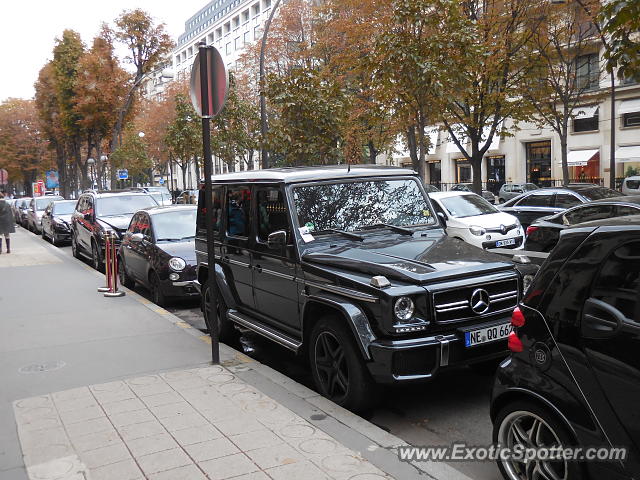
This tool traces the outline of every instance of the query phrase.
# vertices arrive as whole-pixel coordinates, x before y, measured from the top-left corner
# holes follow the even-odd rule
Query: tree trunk
[[[182,190],[183,190],[187,189],[186,182],[186,173],[188,168],[188,164],[184,164],[184,162],[180,163],[180,165],[182,173]]]
[[[419,168],[419,162],[417,150],[416,137],[415,130],[415,126],[408,127],[406,132],[410,158],[412,163],[412,168],[417,172]]]
[[[563,125],[563,132],[560,136],[561,150],[561,161],[562,165],[563,185],[567,185],[569,182],[568,158],[567,137],[567,129],[565,125]]]
[[[373,141],[369,140],[368,143],[369,156],[369,160],[371,164],[375,164],[378,153],[378,151],[375,147],[373,143]]]
[[[69,188],[66,167],[66,161],[64,147],[61,143],[55,142],[56,158],[56,162],[58,171],[59,179],[59,186],[61,195],[65,198],[68,198],[69,192]]]
[[[426,145],[424,131],[426,127],[423,114],[420,111],[418,121],[418,145],[419,149],[418,164],[418,173],[423,183],[426,183],[426,164],[425,160],[426,152]]]

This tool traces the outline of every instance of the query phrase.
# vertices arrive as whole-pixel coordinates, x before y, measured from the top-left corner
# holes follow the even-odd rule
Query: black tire
[[[118,272],[120,284],[125,287],[132,290],[135,286],[135,281],[127,274],[125,266],[123,261],[121,257],[118,257]]]
[[[92,265],[94,269],[100,272],[104,272],[104,260],[100,254],[100,250],[95,242],[92,241],[91,248],[92,252],[91,253],[91,259]]]
[[[42,228],[41,233],[40,232],[41,238],[45,241],[47,241],[47,239],[44,228]]]
[[[77,243],[77,239],[75,235],[72,233],[71,243],[72,253],[73,257],[77,259],[81,259],[81,256],[79,251],[79,247]]]
[[[218,291],[217,300],[217,307],[218,329],[219,341],[225,343],[231,343],[237,339],[239,333],[235,328],[232,322],[227,317],[227,307],[221,294]],[[210,293],[208,283],[202,286],[201,307],[206,326],[211,336],[212,329],[208,313],[208,305],[210,301]]]
[[[345,324],[344,320],[335,316],[328,315],[321,318],[313,327],[309,337],[309,360],[315,385],[319,393],[341,406],[355,412],[361,412],[372,407],[378,388],[371,377],[362,358],[360,351],[356,344],[351,331]]]
[[[149,277],[150,291],[152,297],[152,301],[157,305],[164,308],[167,304],[167,298],[162,291],[160,287],[160,280],[156,272],[151,272]]]
[[[56,234],[55,231],[52,233],[51,240],[52,245],[57,246],[59,246],[62,242],[58,239]]]
[[[575,442],[564,424],[549,410],[533,402],[525,400],[520,400],[505,405],[496,416],[493,427],[493,441],[511,449],[515,444],[522,444],[526,447],[549,447],[560,445],[564,448],[575,446]],[[519,461],[498,460],[498,467],[505,480],[531,480],[535,478],[555,478],[549,475],[544,477],[535,475],[538,469],[552,469],[558,479],[565,480],[581,480],[585,478],[582,465],[574,461],[545,461],[531,460],[527,462]],[[511,428],[514,423],[520,428]]]

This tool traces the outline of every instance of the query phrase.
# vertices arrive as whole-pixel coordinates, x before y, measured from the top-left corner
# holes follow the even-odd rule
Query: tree
[[[612,73],[617,67],[619,78],[629,78],[640,79],[640,38],[638,34],[640,30],[640,2],[636,0],[613,0],[603,3],[599,20],[603,23],[603,33],[609,37],[608,46],[605,52],[605,58],[607,62],[607,70]]]
[[[203,149],[202,144],[202,136],[198,114],[196,112],[185,94],[180,93],[175,96],[175,111],[173,119],[167,129],[167,133],[165,141],[169,149],[169,153],[171,157],[181,169],[184,188],[186,185],[186,173],[191,162],[197,162],[197,156],[202,153]]]
[[[114,169],[123,168],[127,168],[132,183],[144,183],[149,182],[148,172],[152,165],[151,161],[147,155],[146,147],[135,128],[131,125],[126,129],[122,143],[111,155],[110,160]]]
[[[549,125],[560,137],[563,180],[564,185],[569,182],[568,157],[567,144],[570,122],[581,112],[580,108],[585,101],[597,102],[602,95],[593,91],[599,87],[600,71],[586,54],[592,53],[599,48],[598,33],[593,24],[586,16],[583,8],[575,3],[561,4],[549,4],[543,7],[541,14],[545,20],[541,28],[537,29],[532,38],[533,45],[538,54],[537,66],[528,79],[523,79],[529,88],[524,90],[524,96],[535,113],[535,122],[542,126]]]
[[[173,47],[173,42],[165,30],[164,24],[154,25],[152,18],[149,14],[140,9],[125,11],[115,20],[115,27],[114,34],[116,39],[124,44],[130,53],[124,60],[133,65],[135,71],[130,81],[129,88],[117,111],[110,147],[112,152],[116,150],[126,117],[130,114],[136,97],[144,77],[160,64]],[[112,168],[112,182],[115,182],[115,169]]]

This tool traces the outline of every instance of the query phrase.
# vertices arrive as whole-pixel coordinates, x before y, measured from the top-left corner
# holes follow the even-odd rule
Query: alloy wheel
[[[99,255],[99,251],[96,244],[92,242],[92,265],[94,269],[100,271],[102,265],[100,259]]]
[[[500,425],[497,442],[513,451],[516,446],[523,449],[528,448],[544,448],[561,447],[562,443],[553,428],[541,417],[531,412],[525,411],[516,411],[509,414]],[[502,461],[502,465],[510,480],[567,480],[569,473],[568,465],[566,460],[545,460],[537,459],[527,460],[523,458],[518,460],[513,459]]]
[[[343,346],[333,333],[324,331],[317,336],[315,344],[314,358],[319,380],[326,395],[335,402],[339,403],[347,396],[349,389],[349,372],[344,352]]]

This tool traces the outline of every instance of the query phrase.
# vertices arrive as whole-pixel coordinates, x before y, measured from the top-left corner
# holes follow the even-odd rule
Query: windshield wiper
[[[178,238],[159,238],[155,240],[158,241],[179,241],[182,239]]]
[[[364,237],[360,235],[353,233],[337,229],[327,228],[329,229],[325,229],[318,231],[310,232],[313,234],[321,234],[327,232],[335,233],[340,234],[348,238],[354,239],[356,240],[363,241]]]
[[[386,223],[378,223],[376,224],[368,225],[361,228],[361,230],[373,229],[378,228],[384,227],[402,234],[409,235],[413,235],[413,230],[407,228],[394,225]]]

